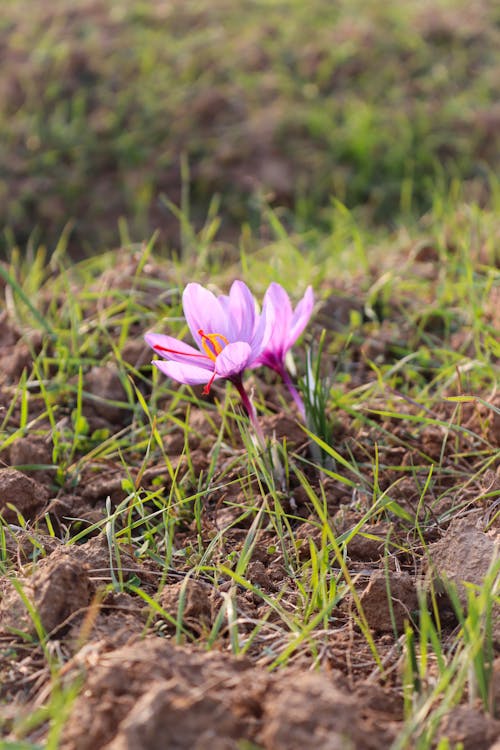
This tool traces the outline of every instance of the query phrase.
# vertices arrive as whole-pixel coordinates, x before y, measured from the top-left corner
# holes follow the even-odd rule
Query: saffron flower
[[[253,366],[265,365],[279,374],[293,398],[302,416],[305,417],[305,410],[303,402],[292,381],[285,364],[286,355],[303,331],[310,319],[314,304],[314,295],[311,285],[307,288],[303,297],[293,311],[288,294],[280,284],[272,282],[264,295],[264,308],[271,307],[274,311],[274,321],[270,337],[266,347]]]
[[[217,297],[210,291],[197,283],[189,283],[183,292],[182,303],[187,324],[198,349],[168,335],[150,333],[145,336],[146,341],[163,359],[152,362],[164,374],[181,383],[192,385],[205,384],[203,394],[208,394],[214,381],[218,379],[228,379],[236,386],[249,417],[257,427],[254,409],[242,384],[242,374],[246,368],[252,367],[267,345],[272,328],[273,312],[270,300],[265,303],[261,315],[257,310],[255,299],[246,285],[241,281],[234,281],[228,294]]]

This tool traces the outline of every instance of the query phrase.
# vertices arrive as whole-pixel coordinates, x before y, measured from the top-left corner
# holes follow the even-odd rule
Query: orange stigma
[[[210,359],[215,362],[216,358],[229,343],[228,339],[224,335],[217,333],[210,333],[208,334],[204,333],[202,329],[199,329],[198,333],[201,337],[201,346]]]

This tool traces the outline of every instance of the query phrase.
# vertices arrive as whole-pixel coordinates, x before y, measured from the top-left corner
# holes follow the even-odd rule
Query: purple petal
[[[226,316],[229,315],[229,296],[227,295],[219,295],[217,298]]]
[[[290,325],[286,346],[286,350],[290,349],[303,331],[310,319],[314,304],[314,295],[311,285],[306,290],[305,294],[298,304],[293,314]]]
[[[163,374],[183,384],[194,385],[206,384],[212,377],[212,373],[204,367],[200,367],[193,364],[184,363],[173,361],[154,360],[153,363]]]
[[[292,306],[288,295],[282,286],[274,282],[269,286],[266,294],[274,310],[275,318],[271,337],[267,346],[277,352],[284,353],[289,333],[290,324],[292,317]]]
[[[277,360],[282,359],[286,351],[286,347],[289,334],[290,323],[292,316],[292,308],[288,295],[281,285],[273,281],[269,286],[264,296],[263,312],[262,316],[266,318],[266,328],[264,332],[262,349],[269,353],[273,354]]]
[[[183,363],[192,364],[208,369],[213,370],[213,361],[196,349],[182,341],[166,335],[161,334],[149,333],[144,337],[149,346],[160,356],[170,361],[175,361]]]
[[[192,335],[199,347],[202,348],[202,339],[198,331],[202,330],[206,333],[210,334],[215,333],[220,334],[228,338],[228,318],[222,305],[212,292],[197,283],[190,283],[185,288],[183,294],[183,308],[186,320]]]
[[[270,297],[266,294],[264,298],[262,311],[260,315],[257,319],[257,323],[250,343],[252,350],[252,360],[258,357],[263,351],[269,347],[274,328],[276,316],[276,312]]]
[[[255,327],[256,303],[254,297],[245,283],[236,279],[232,284],[227,304],[227,311],[231,332],[230,341],[250,341]]]
[[[250,345],[246,342],[235,342],[226,346],[218,356],[216,360],[215,366],[218,377],[228,378],[240,374],[248,365],[252,358],[252,351]]]
[[[250,366],[253,369],[257,368],[262,366],[267,367],[279,373],[283,372],[284,364],[284,356],[278,357],[275,353],[270,350],[266,350],[255,360],[253,360]]]

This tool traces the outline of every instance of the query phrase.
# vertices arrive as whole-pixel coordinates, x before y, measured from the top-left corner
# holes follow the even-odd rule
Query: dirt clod
[[[20,529],[9,529],[5,531],[5,553],[7,558],[14,562],[24,565],[30,561],[34,561],[49,554],[59,547],[61,543],[58,539],[48,535],[30,532]]]
[[[86,375],[84,385],[85,390],[94,398],[88,398],[85,404],[84,411],[90,416],[96,416],[105,420],[111,423],[119,423],[123,419],[126,412],[119,402],[126,402],[127,397],[116,367],[108,366],[93,367]]]
[[[375,561],[380,559],[384,551],[384,541],[387,534],[387,529],[381,524],[362,528],[362,532],[368,532],[371,536],[365,536],[361,533],[355,534],[348,544],[348,552],[350,560],[363,561]]]
[[[11,465],[21,467],[42,466],[50,466],[52,463],[52,447],[50,442],[44,437],[33,435],[19,438],[9,447],[9,459]],[[45,484],[50,484],[55,473],[55,469],[39,468],[37,469],[29,469],[30,476]]]
[[[481,748],[487,748],[500,737],[500,721],[487,716],[481,711],[473,707],[462,705],[454,708],[446,715],[442,722],[439,733],[441,737],[448,739],[451,747],[461,747],[465,750],[477,750]]]
[[[229,738],[250,736],[254,730],[258,701],[269,679],[267,672],[252,670],[252,680],[243,678],[251,666],[250,662],[214,652],[210,653],[176,647],[164,639],[148,638],[101,655],[97,661],[92,656],[94,668],[88,669],[85,685],[76,702],[64,735],[62,746],[65,750],[97,750],[106,746],[113,750],[143,747],[150,748],[163,746],[168,732],[170,747],[186,749],[218,746],[219,733],[224,742]],[[144,745],[136,745],[141,732],[146,732]],[[145,729],[148,717],[152,717],[152,725]],[[206,744],[195,744],[201,736]],[[81,726],[86,726],[87,731],[82,733]]]
[[[390,572],[387,578],[383,571],[376,571],[371,575],[368,585],[360,597],[364,613],[371,628],[378,632],[392,632],[395,628],[400,633],[404,628],[405,621],[410,621],[414,612],[418,607],[418,600],[414,581],[409,574]],[[392,617],[389,605],[388,592],[389,590],[392,609]]]
[[[179,688],[174,679],[165,683],[158,683],[150,687],[133,708],[129,715],[122,724],[119,735],[106,746],[106,750],[154,750],[165,745],[168,736],[168,747],[178,750],[204,750],[210,747],[216,747],[222,750],[238,750],[237,739],[244,735],[244,724],[235,713],[228,710],[229,706],[219,696],[201,695],[197,688]]]
[[[38,614],[43,629],[50,634],[69,623],[71,616],[88,606],[94,592],[94,587],[89,578],[87,566],[74,560],[64,549],[57,549],[53,554],[39,562],[33,575],[27,575],[18,581],[19,586]],[[25,629],[32,634],[36,632],[35,624],[31,619],[22,596],[10,582],[0,606],[0,620],[4,629]]]
[[[263,728],[258,739],[267,750],[302,750],[306,747],[313,747],[319,750],[354,750],[359,747],[368,750],[382,747],[381,742],[389,740],[386,732],[375,732],[363,721],[359,705],[353,697],[336,688],[325,675],[307,673],[302,675],[298,683],[284,675],[280,675],[276,680],[275,689],[267,695],[264,709]]]
[[[185,627],[199,634],[210,627],[213,619],[214,603],[214,590],[210,585],[189,579],[165,587],[160,598],[160,603],[164,610],[176,619],[182,614],[182,621]]]
[[[467,589],[466,584],[482,585],[492,563],[498,555],[498,541],[481,530],[479,521],[479,527],[466,517],[452,522],[441,539],[430,546],[428,561],[425,565],[428,577],[436,582],[440,588],[446,588],[448,582],[455,585],[462,608],[467,609]],[[500,644],[500,609],[497,604],[493,618],[493,629],[495,641]]]
[[[16,469],[0,469],[0,512],[7,523],[16,523],[19,519],[14,507],[25,520],[34,520],[42,510],[48,501],[49,494],[45,487]]]

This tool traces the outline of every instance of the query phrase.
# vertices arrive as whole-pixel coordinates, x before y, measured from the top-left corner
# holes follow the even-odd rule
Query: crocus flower
[[[229,295],[216,297],[212,292],[197,283],[189,283],[182,294],[183,309],[188,326],[198,349],[168,335],[150,333],[145,336],[146,341],[164,360],[154,360],[153,364],[164,374],[181,383],[193,385],[205,384],[203,394],[208,394],[213,381],[222,378],[227,379],[235,384],[251,420],[255,420],[254,410],[242,385],[242,374],[245,369],[252,366],[265,349],[272,329],[273,315],[272,305],[268,301],[259,315],[254,298],[247,286],[241,281],[235,281],[231,287]]]
[[[274,320],[268,344],[253,366],[263,365],[272,369],[278,373],[288,388],[302,415],[305,413],[303,402],[293,384],[285,364],[286,355],[303,331],[311,316],[314,303],[314,296],[311,286],[307,288],[303,297],[293,311],[288,294],[280,284],[272,282],[264,295],[264,308],[271,307],[274,311]]]

